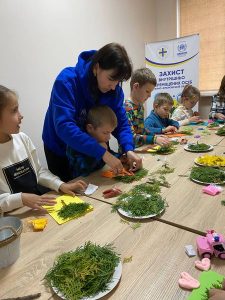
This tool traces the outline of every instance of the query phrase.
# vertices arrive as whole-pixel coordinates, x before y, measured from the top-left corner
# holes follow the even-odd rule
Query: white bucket
[[[1,217],[0,220],[0,268],[3,268],[8,266],[15,262],[18,258],[20,254],[20,235],[22,231],[22,223],[20,219],[16,217],[10,216],[6,217]]]

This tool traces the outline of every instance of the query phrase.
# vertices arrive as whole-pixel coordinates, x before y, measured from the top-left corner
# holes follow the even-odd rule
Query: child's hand
[[[157,136],[155,141],[158,145],[162,146],[166,146],[170,145],[171,142],[170,141],[167,137],[163,136]]]
[[[44,205],[53,206],[56,204],[56,200],[54,199],[58,196],[48,194],[40,196],[35,194],[22,193],[21,195],[23,204],[25,206],[31,207],[30,208],[39,210],[43,212],[46,212],[46,208],[45,210],[42,206]]]
[[[201,120],[199,116],[195,116],[191,117],[188,119],[190,123],[191,122],[201,122]]]
[[[210,289],[209,292],[209,298],[207,299],[212,300],[224,300],[225,298],[225,279],[222,284],[222,289]]]
[[[115,174],[118,174],[122,172],[123,168],[123,166],[120,160],[112,155],[112,154],[107,151],[106,151],[103,156],[102,158],[105,163],[110,167]]]
[[[215,114],[215,118],[216,118],[220,120],[225,120],[225,115],[224,115],[221,113],[217,113]]]
[[[75,196],[75,191],[79,192],[79,191],[83,192],[87,187],[87,183],[86,183],[83,181],[82,180],[78,180],[78,181],[66,183],[61,184],[59,190],[64,193],[67,194],[72,195],[70,196]]]
[[[193,114],[193,116],[199,116],[200,115],[199,112],[195,111]]]
[[[224,290],[216,289],[213,289],[209,290],[209,298],[207,299],[212,300],[224,300],[225,298],[225,292]]]
[[[168,126],[161,131],[164,133],[169,133],[167,132],[175,133],[177,130],[178,129],[174,126],[170,126],[172,125]]]
[[[129,171],[133,171],[134,172],[141,168],[142,168],[142,161],[141,157],[139,157],[136,153],[132,151],[128,151],[127,154],[127,156],[130,168]]]

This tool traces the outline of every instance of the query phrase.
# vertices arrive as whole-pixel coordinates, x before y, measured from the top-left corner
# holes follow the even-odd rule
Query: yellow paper
[[[45,218],[41,218],[37,219],[34,219],[27,222],[32,223],[34,230],[41,231],[39,230],[44,230],[45,226],[46,228],[47,222],[48,220]]]
[[[151,153],[158,152],[156,151],[162,148],[158,145],[152,148],[153,149],[149,149],[146,151]]]
[[[147,152],[154,153],[158,151],[153,149],[148,149]]]
[[[48,211],[48,212],[53,219],[59,224],[62,224],[71,220],[78,217],[71,217],[66,219],[62,219],[62,218],[58,216],[58,212],[63,206],[62,199],[66,205],[70,204],[71,203],[83,203],[85,202],[76,196],[74,197],[67,195],[63,195],[56,198],[57,203],[53,206],[42,206],[45,208],[50,211]],[[93,210],[93,206],[90,205],[89,207],[83,215]]]

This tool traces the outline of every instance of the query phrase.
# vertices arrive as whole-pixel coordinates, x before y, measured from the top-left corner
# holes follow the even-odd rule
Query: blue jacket
[[[66,147],[67,145],[76,151],[95,158],[99,161],[107,150],[99,145],[97,141],[89,135],[83,131],[87,113],[91,107],[96,105],[89,89],[89,82],[91,58],[96,51],[95,50],[82,52],[79,56],[77,65],[74,67],[70,67],[63,69],[56,79],[52,91],[49,106],[45,118],[42,137],[46,147],[57,155],[62,156],[66,156]],[[123,106],[124,95],[121,87],[117,85],[115,90],[104,93],[99,93],[99,100],[98,104],[107,105],[115,112],[118,121],[118,125],[113,134],[122,148],[124,152],[134,149],[132,133]]]
[[[179,128],[179,124],[177,121],[167,118],[162,118],[158,115],[152,110],[150,114],[145,120],[144,124],[146,131],[148,131],[153,134],[157,134],[162,133],[162,129],[166,128],[168,126],[174,126],[178,128]]]

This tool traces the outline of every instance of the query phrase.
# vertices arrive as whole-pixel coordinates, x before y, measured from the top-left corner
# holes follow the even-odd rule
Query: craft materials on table
[[[71,204],[85,204],[85,202],[76,196],[74,197],[68,195],[64,195],[56,198],[56,204],[53,206],[42,206],[47,210],[50,215],[58,224],[62,224],[76,218],[80,217],[93,210],[93,206],[89,205],[88,204],[84,211],[80,212],[79,211],[72,216],[67,218],[64,218],[60,217],[59,213],[62,209],[63,207],[68,206]]]
[[[219,169],[218,169],[211,167],[205,166],[207,167],[192,167],[190,175],[190,179],[195,182],[201,184],[207,185],[214,184],[225,184],[225,172]]]
[[[225,156],[213,155],[206,155],[208,154],[201,156],[195,159],[194,162],[199,165],[202,166],[220,167],[224,167],[225,165]]]
[[[137,185],[128,192],[121,195],[116,202],[112,205],[112,212],[118,211],[121,214],[127,217],[132,218],[137,218],[141,219],[148,218],[161,214],[165,209],[165,202],[159,193],[160,191],[160,187],[157,183],[152,185],[147,183],[142,183],[144,184]]]
[[[109,293],[119,282],[122,272],[122,266],[119,255],[114,250],[112,244],[108,244],[104,246],[94,244],[89,241],[83,246],[75,248],[76,250],[61,254],[54,263],[53,267],[49,270],[45,276],[45,283],[54,290],[55,293],[63,299],[98,299]]]
[[[221,136],[225,136],[225,126],[224,126],[220,128],[216,131],[216,134]]]
[[[193,127],[183,127],[183,128],[179,130],[179,134],[180,133],[184,135],[192,135],[193,133]]]
[[[45,226],[46,228],[47,222],[48,222],[46,218],[41,218],[37,219],[29,220],[28,222],[32,224],[35,231],[40,231],[44,230]]]
[[[185,251],[188,256],[191,257],[196,256],[196,252],[193,247],[192,245],[186,245],[185,247]]]
[[[182,137],[186,135],[186,133],[182,133],[178,132],[179,133],[173,133],[165,134],[166,137],[171,138],[178,137]]]
[[[127,183],[134,182],[132,181],[137,181],[141,179],[147,175],[149,171],[143,168],[138,170],[135,173],[130,171],[126,171],[126,170],[121,173],[123,174],[119,174],[117,175],[111,170],[103,171],[101,174],[102,177],[110,178],[111,179],[115,179],[122,182]]]
[[[215,185],[211,184],[207,186],[202,188],[202,190],[203,192],[208,194],[214,196],[218,194],[222,191],[222,187]]]
[[[188,297],[187,300],[207,300],[208,298],[208,290],[212,288],[222,288],[222,283],[224,279],[224,276],[221,275],[216,272],[209,270],[210,271],[205,271],[201,272],[199,279],[200,285],[200,287],[196,289],[194,289]]]
[[[196,143],[190,143],[184,146],[184,148],[186,151],[195,152],[207,152],[212,150],[215,148],[211,145],[203,143],[198,143],[198,142]]]
[[[174,145],[162,146],[154,144],[152,145],[148,145],[148,146],[141,149],[135,149],[135,152],[138,153],[147,153],[163,155],[172,154],[176,149],[176,147]]]
[[[122,190],[116,187],[113,187],[113,188],[105,190],[104,192],[103,190],[103,196],[105,199],[115,197],[121,194],[122,194]]]
[[[120,176],[132,176],[135,174],[131,171],[129,171],[123,168],[124,169],[120,172],[122,173],[116,174],[111,170],[107,170],[102,172],[101,175],[103,177],[110,178],[114,178]]]
[[[199,281],[192,277],[189,273],[185,272],[182,272],[180,275],[181,278],[178,281],[180,287],[190,290],[198,288],[200,285]]]
[[[225,240],[223,236],[221,234],[217,233],[213,230],[207,230],[207,232],[206,237],[200,236],[199,235],[196,239],[196,242],[197,248],[199,255],[205,258],[205,257],[210,258],[214,255],[219,258],[221,259],[225,259]]]
[[[98,188],[99,187],[93,184],[91,184],[89,183],[84,193],[86,195],[90,195],[94,193]]]
[[[195,261],[195,267],[199,269],[200,270],[204,271],[208,271],[209,270],[211,266],[211,262],[209,258],[205,257],[207,258],[203,258],[200,262],[200,260]]]

